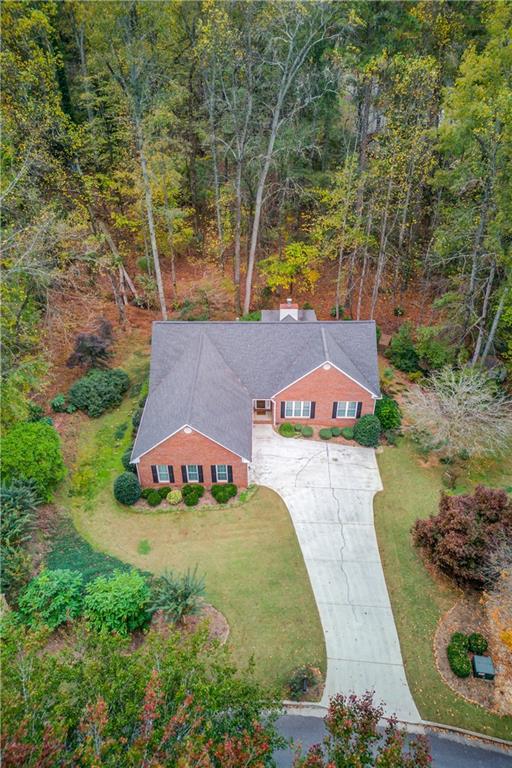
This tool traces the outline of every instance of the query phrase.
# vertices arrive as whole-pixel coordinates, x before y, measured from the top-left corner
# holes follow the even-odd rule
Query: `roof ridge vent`
[[[322,327],[320,327],[321,335],[322,339],[323,349],[325,357],[325,360],[328,361],[329,359],[329,355],[326,336],[325,333],[325,329]]]

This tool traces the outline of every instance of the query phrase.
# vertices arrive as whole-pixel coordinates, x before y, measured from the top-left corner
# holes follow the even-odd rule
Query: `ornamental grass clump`
[[[193,571],[187,570],[187,572],[181,575],[166,570],[162,576],[154,580],[153,589],[152,609],[161,611],[175,623],[180,623],[185,616],[197,613],[200,608],[201,600],[205,593],[205,578],[197,574],[197,564]]]

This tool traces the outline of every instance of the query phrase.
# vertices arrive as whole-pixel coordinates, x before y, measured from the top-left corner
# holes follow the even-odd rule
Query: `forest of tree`
[[[456,351],[460,361],[478,364],[493,354],[512,366],[512,4],[505,2],[431,1],[401,2],[243,2],[239,0],[86,2],[6,2],[2,3],[2,345],[3,423],[8,426],[27,414],[27,397],[41,386],[48,368],[43,339],[53,291],[64,293],[72,286],[107,285],[123,324],[127,303],[156,310],[166,319],[182,302],[177,265],[191,257],[212,266],[232,287],[232,318],[259,308],[263,291],[312,290],[321,275],[333,275],[324,284],[336,317],[377,318],[384,291],[391,292],[396,314],[400,314],[403,293],[415,285],[419,299],[419,323],[435,325],[435,334]]]

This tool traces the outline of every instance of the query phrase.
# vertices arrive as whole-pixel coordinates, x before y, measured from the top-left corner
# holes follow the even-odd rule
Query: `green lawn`
[[[123,432],[119,425],[127,424],[138,397],[133,394],[115,411],[95,420],[87,420],[75,436],[78,447],[76,463],[56,502],[71,516],[78,531],[94,548],[140,568],[158,574],[166,568],[182,571],[197,564],[200,572],[206,575],[207,599],[226,615],[231,629],[230,641],[236,662],[244,666],[254,657],[257,676],[266,683],[282,685],[293,668],[306,663],[313,663],[325,670],[325,645],[319,617],[302,556],[287,509],[278,495],[266,488],[258,488],[245,504],[228,508],[190,508],[180,513],[137,513],[116,503],[111,492],[113,479],[122,470],[121,456],[131,439],[131,425]],[[124,367],[138,377],[142,369],[140,360],[133,357]]]
[[[507,739],[512,739],[512,717],[500,718],[458,697],[444,684],[435,667],[432,644],[434,632],[440,616],[453,605],[459,594],[456,589],[432,579],[411,543],[410,530],[416,518],[436,514],[441,487],[442,468],[438,467],[425,467],[420,465],[417,455],[409,442],[402,440],[397,448],[387,448],[377,457],[384,488],[375,498],[375,518],[378,540],[388,588],[397,625],[408,681],[421,716],[425,719],[457,726]],[[505,488],[512,486],[512,462],[480,462],[477,468],[469,469],[461,480],[458,490],[469,490],[478,482]]]

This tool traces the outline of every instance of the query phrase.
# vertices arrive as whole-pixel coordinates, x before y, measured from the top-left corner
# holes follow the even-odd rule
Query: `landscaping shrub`
[[[370,414],[361,417],[356,423],[353,430],[353,438],[361,445],[369,447],[377,447],[381,430],[381,425],[377,416]]]
[[[170,485],[160,485],[157,490],[160,496],[161,500],[163,500],[167,498],[167,496],[172,489]]]
[[[488,647],[488,641],[482,634],[478,633],[471,633],[467,639],[468,643],[468,647],[471,652],[478,655],[482,655],[486,651]]]
[[[162,499],[158,490],[159,489],[152,489],[147,496],[147,502],[151,507],[155,507],[161,504]]]
[[[60,393],[53,398],[50,402],[50,406],[55,413],[61,413],[66,412],[66,399],[64,394]]]
[[[304,425],[302,428],[302,436],[307,438],[313,436],[313,429],[312,427],[308,425]]]
[[[443,494],[440,501],[438,514],[427,519],[417,520],[412,529],[413,540],[415,545],[423,548],[429,560],[441,570],[461,585],[482,589],[492,582],[493,577],[489,567],[493,553],[503,541],[511,540],[512,534],[512,502],[503,490],[478,486],[473,494],[466,494],[455,496]]]
[[[401,412],[398,403],[392,398],[388,396],[385,396],[381,399],[376,401],[375,408],[375,414],[378,418],[380,422],[382,430],[389,430],[398,429],[401,425]]]
[[[131,472],[124,472],[115,479],[114,486],[114,495],[117,501],[127,506],[134,504],[141,496],[141,488],[137,477]]]
[[[22,621],[30,626],[35,626],[39,624],[46,625],[52,630],[64,623],[79,616],[82,610],[82,598],[83,580],[80,572],[69,570],[44,570],[30,582],[20,596],[18,603],[19,614]]]
[[[426,371],[438,370],[444,366],[453,363],[455,356],[455,351],[449,344],[440,337],[440,329],[434,326],[425,326],[416,328],[416,334],[415,349],[419,359],[419,363],[422,369]]]
[[[335,427],[331,428],[332,437],[338,437],[341,435],[342,431],[343,430],[339,427]]]
[[[397,433],[393,430],[387,430],[384,432],[384,436],[388,444],[393,446],[397,444],[397,438],[398,440]]]
[[[9,486],[16,479],[32,480],[38,495],[43,501],[50,501],[54,490],[60,481],[64,478],[66,471],[62,456],[59,435],[53,427],[41,421],[31,423],[20,422],[10,429],[2,438],[0,442],[1,468],[2,481]]]
[[[166,498],[169,503],[173,506],[179,504],[182,500],[182,492],[178,489],[173,489],[168,493]]]
[[[130,381],[128,376],[121,368],[111,370],[93,370],[73,384],[68,393],[68,401],[78,409],[84,411],[91,417],[98,417],[107,410],[120,404],[124,395],[129,387]]]
[[[16,600],[19,593],[32,576],[32,558],[24,548],[29,540],[34,523],[36,508],[40,502],[33,481],[13,480],[10,486],[1,486],[0,491],[0,507],[1,511],[0,522],[1,540],[0,555],[0,583],[9,600]]]
[[[230,498],[236,497],[237,491],[237,486],[232,483],[226,483],[224,484],[216,484],[211,487],[211,493],[214,498],[219,504],[223,504],[228,502]]]
[[[352,427],[345,427],[341,429],[341,433],[344,438],[350,440],[354,439],[354,428]]]
[[[123,467],[125,468],[125,470],[136,474],[136,469],[135,464],[132,464],[130,460],[131,458],[132,448],[131,448],[124,452],[121,459]]]
[[[297,422],[294,426],[294,428],[295,432],[299,432],[299,434],[302,430],[302,424],[298,423]]]
[[[125,635],[143,627],[147,624],[151,617],[150,602],[150,590],[145,580],[139,572],[132,570],[128,572],[116,571],[112,577],[100,577],[89,583],[86,588],[86,595],[84,601],[84,614],[92,627],[98,631],[107,630],[121,635]]]
[[[319,430],[319,434],[320,438],[324,440],[328,440],[332,438],[333,434],[331,429],[329,428],[323,428]]]
[[[143,408],[138,408],[134,413],[132,417],[132,424],[135,429],[137,429],[140,424],[141,418],[142,418]]]
[[[294,701],[298,701],[306,694],[308,689],[320,683],[321,681],[321,676],[319,670],[309,665],[303,665],[294,670],[291,675],[287,685],[290,699]]]
[[[454,674],[462,678],[468,677],[471,673],[471,663],[468,654],[468,638],[462,633],[454,633],[447,648],[447,655],[450,667]]]
[[[253,311],[248,313],[244,315],[239,319],[242,321],[247,322],[256,321],[260,321],[261,319],[261,310],[255,310]]]
[[[195,506],[203,495],[205,490],[203,486],[199,484],[191,483],[189,484],[185,484],[182,488],[182,495],[184,503],[188,506]]]
[[[187,615],[197,613],[200,606],[201,599],[205,593],[205,583],[204,576],[197,576],[197,565],[193,571],[188,570],[184,575],[175,574],[171,571],[166,570],[162,576],[154,580],[153,587],[153,594],[152,609],[162,611],[177,624]]]
[[[393,335],[388,349],[385,354],[398,369],[408,373],[417,371],[419,367],[419,359],[414,344],[412,333],[412,325],[407,322],[402,324],[397,333]]]
[[[295,436],[295,432],[294,428],[292,424],[287,422],[283,422],[279,427],[279,433],[281,436],[288,437],[293,437]]]
[[[66,364],[70,368],[77,366],[81,366],[87,368],[94,368],[98,369],[107,367],[108,361],[112,354],[111,350],[112,342],[112,326],[110,322],[102,318],[98,324],[96,333],[78,333],[75,339],[74,350],[69,357]]]

